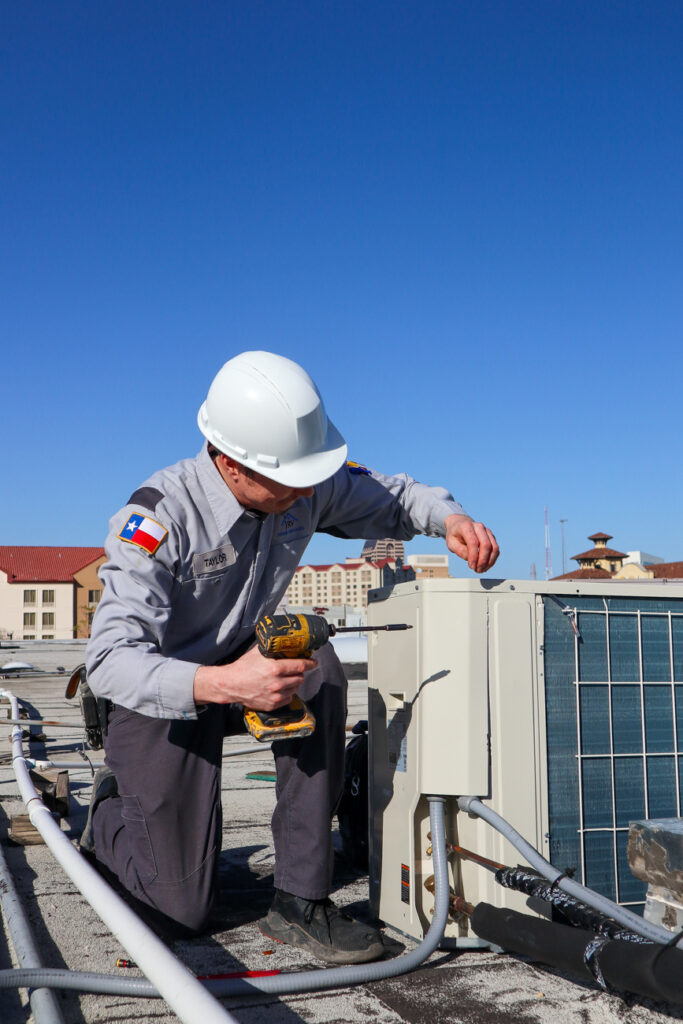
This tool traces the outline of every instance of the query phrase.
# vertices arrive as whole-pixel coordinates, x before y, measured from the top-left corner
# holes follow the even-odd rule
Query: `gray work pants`
[[[106,762],[117,777],[119,796],[104,799],[94,811],[93,826],[96,859],[110,869],[132,895],[189,929],[199,930],[206,922],[216,897],[218,860],[222,837],[221,770],[223,736],[241,731],[239,706],[211,704],[200,711],[197,719],[187,721],[155,719],[115,705],[110,715],[105,745]],[[299,694],[309,705],[318,723],[313,735],[302,740],[279,741],[273,745],[277,775],[276,807],[271,821],[275,854],[275,887],[308,899],[324,898],[330,891],[332,865],[331,820],[341,796],[343,781],[347,679],[330,644],[314,654],[319,666],[308,673]]]

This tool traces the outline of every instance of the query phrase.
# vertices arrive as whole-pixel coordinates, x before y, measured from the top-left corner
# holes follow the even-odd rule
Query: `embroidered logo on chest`
[[[288,511],[283,514],[279,524],[276,536],[278,540],[288,540],[301,535],[305,532],[306,528],[294,514]]]

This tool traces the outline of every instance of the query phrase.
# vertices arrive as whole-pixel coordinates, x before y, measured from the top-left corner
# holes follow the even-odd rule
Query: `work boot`
[[[380,932],[372,926],[356,920],[336,907],[330,899],[308,900],[277,890],[275,898],[267,916],[258,924],[262,934],[277,941],[297,946],[310,952],[319,959],[329,964],[354,964],[377,960],[384,955],[384,947]]]
[[[97,770],[94,777],[88,814],[85,826],[79,842],[80,850],[89,853],[94,853],[95,847],[93,831],[93,815],[100,802],[107,798],[118,795],[118,785],[113,771],[105,765]]]

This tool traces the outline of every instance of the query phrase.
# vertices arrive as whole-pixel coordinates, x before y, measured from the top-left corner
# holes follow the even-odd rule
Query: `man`
[[[447,546],[479,573],[491,567],[499,554],[495,538],[483,524],[474,522],[444,489],[424,487],[405,475],[387,477],[346,462],[346,443],[326,415],[320,395],[307,373],[293,361],[268,352],[246,352],[226,362],[212,383],[197,420],[207,443],[198,455],[154,474],[112,519],[101,576],[104,586],[87,651],[88,682],[95,694],[110,701],[105,746],[106,764],[97,777],[82,845],[135,897],[172,921],[195,931],[205,925],[214,900],[222,830],[220,775],[223,736],[241,729],[243,706],[269,711],[286,704],[296,692],[310,705],[318,725],[310,738],[273,743],[277,774],[276,806],[272,822],[275,856],[275,900],[260,929],[270,937],[301,946],[328,963],[355,963],[379,958],[383,951],[380,932],[341,913],[329,900],[332,861],[331,820],[342,791],[346,680],[330,644],[308,659],[274,660],[263,658],[254,645],[254,626],[262,615],[275,612],[315,530],[349,538],[411,538],[417,533],[444,536]]]

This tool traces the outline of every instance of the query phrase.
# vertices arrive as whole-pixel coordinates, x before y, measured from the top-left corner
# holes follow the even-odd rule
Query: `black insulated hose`
[[[584,930],[536,918],[513,910],[496,908],[481,902],[475,908],[471,918],[471,925],[476,935],[503,948],[507,951],[560,970],[580,981],[597,983],[604,989],[649,998],[659,1002],[683,1003],[683,952],[675,947],[653,943],[639,944],[606,938]]]
[[[627,929],[617,922],[585,904],[577,898],[559,889],[556,883],[552,883],[527,868],[519,867],[508,867],[499,869],[495,873],[496,881],[503,887],[522,892],[530,896],[547,902],[560,912],[571,924],[610,938],[650,945],[650,940]]]

